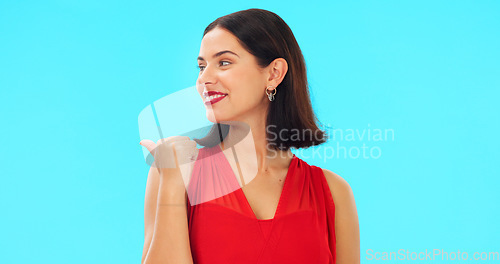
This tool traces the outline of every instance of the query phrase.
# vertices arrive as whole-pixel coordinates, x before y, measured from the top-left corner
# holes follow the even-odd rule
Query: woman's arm
[[[145,224],[145,241],[141,264],[171,263],[193,263],[190,246],[189,239],[187,216],[187,199],[185,187],[179,170],[177,170],[178,175],[174,177],[171,175],[165,176],[159,174],[157,169],[153,165],[149,171],[147,183],[146,187],[144,220]]]
[[[331,191],[335,206],[335,224],[336,246],[336,264],[345,264],[360,263],[360,244],[359,223],[356,206],[352,190],[348,183],[340,176],[328,170],[322,169]]]

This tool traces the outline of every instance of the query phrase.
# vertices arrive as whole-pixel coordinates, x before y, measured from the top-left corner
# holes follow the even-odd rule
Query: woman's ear
[[[282,81],[284,78],[286,74],[288,69],[288,65],[285,59],[281,58],[278,58],[269,64],[269,73],[268,86],[272,85],[273,87],[277,87]]]

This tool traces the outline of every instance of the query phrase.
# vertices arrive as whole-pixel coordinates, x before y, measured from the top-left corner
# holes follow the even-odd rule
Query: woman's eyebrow
[[[215,58],[220,56],[226,53],[229,53],[237,56],[238,58],[239,56],[237,54],[229,50],[224,50],[219,52],[218,52],[211,57],[214,58]],[[200,56],[196,59],[199,60],[204,60],[202,61],[206,60],[202,57]]]

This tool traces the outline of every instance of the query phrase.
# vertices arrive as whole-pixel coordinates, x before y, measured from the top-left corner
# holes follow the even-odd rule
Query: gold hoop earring
[[[268,97],[269,101],[273,101],[275,99],[274,95],[276,94],[277,88],[274,89],[274,93],[268,93],[268,88],[270,88],[271,87],[272,89],[272,86],[268,86],[267,88],[266,86],[266,91],[265,91]]]

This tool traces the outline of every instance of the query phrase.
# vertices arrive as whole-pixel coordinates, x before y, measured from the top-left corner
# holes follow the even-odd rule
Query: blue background
[[[394,129],[394,139],[376,142],[367,139],[353,141],[339,140],[343,146],[378,146],[383,153],[379,158],[332,158],[327,160],[304,158],[307,162],[332,170],[348,181],[354,191],[360,223],[362,263],[368,263],[366,251],[371,248],[374,252],[405,250],[418,252],[440,248],[448,252],[467,251],[471,258],[474,251],[500,251],[499,174],[499,108],[498,103],[500,83],[500,1],[350,1],[299,2],[241,1],[214,2],[128,1],[4,1],[0,1],[0,142],[1,148],[0,159],[0,263],[140,263],[144,240],[143,206],[148,167],[139,144],[138,113],[150,103],[166,95],[193,85],[198,75],[196,60],[204,27],[218,17],[240,10],[256,7],[276,12],[290,25],[306,58],[313,104],[321,122],[342,129]]]

